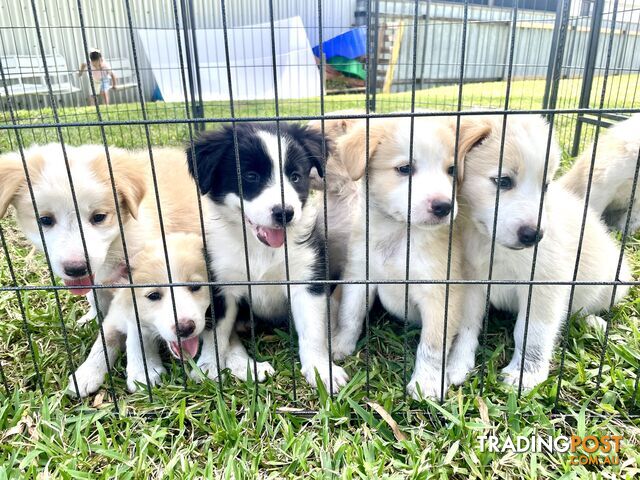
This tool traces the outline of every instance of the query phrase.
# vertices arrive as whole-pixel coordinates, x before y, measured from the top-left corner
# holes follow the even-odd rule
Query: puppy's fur
[[[569,282],[573,277],[583,212],[583,202],[552,180],[559,164],[560,152],[555,140],[551,143],[548,164],[545,164],[546,142],[549,127],[541,117],[532,115],[514,115],[507,119],[501,180],[498,176],[503,116],[468,117],[461,121],[461,143],[471,148],[465,159],[465,177],[460,190],[460,204],[467,264],[469,269],[468,279],[488,280],[491,242],[497,188],[500,190],[492,280],[530,281],[532,275],[533,245],[538,242],[534,280]],[[529,285],[492,285],[490,297],[492,305],[518,314],[514,333],[515,351],[510,363],[503,371],[507,383],[519,385],[520,366],[523,362],[523,388],[531,388],[547,378],[554,344],[562,322],[567,318],[570,290],[569,285],[534,285],[532,289],[526,349],[523,353]],[[586,222],[577,281],[614,281],[620,250],[596,215],[589,211]],[[468,288],[463,326],[448,360],[453,365],[472,366],[485,307],[486,285],[473,285]],[[612,286],[576,286],[571,311],[595,315],[608,309],[612,298]],[[547,186],[539,231],[537,227],[545,166]],[[457,383],[463,381],[465,368],[456,373],[455,367],[449,371],[452,382]],[[619,278],[626,281],[631,278],[629,267],[624,258]],[[628,287],[618,287],[615,294],[616,303],[626,294]]]
[[[35,146],[23,151],[53,272],[72,288],[71,293],[86,294],[93,307],[93,296],[87,287],[93,283],[114,283],[123,276],[124,255],[107,158],[104,146],[88,145],[79,147],[65,146],[89,261],[87,265],[62,148],[59,144]],[[129,255],[133,257],[142,247],[149,231],[158,232],[159,224],[148,151],[133,152],[117,148],[108,148],[117,197]],[[17,219],[27,238],[42,251],[43,246],[20,154],[15,152],[0,156],[0,216],[4,215],[10,203],[15,207]],[[191,198],[195,201],[195,190],[187,171],[184,153],[177,149],[161,148],[153,151],[162,203],[172,205],[190,188],[194,193]],[[189,225],[183,225],[185,217],[180,209],[191,209],[193,204],[178,207],[175,216],[167,216],[166,222],[179,231],[189,230]],[[106,312],[108,297],[104,297],[100,303],[101,308]],[[94,317],[97,311],[93,308],[82,320]],[[89,266],[94,278],[89,277]]]
[[[409,170],[410,118],[371,119],[369,135],[369,196],[370,280],[406,280],[406,270],[409,175],[412,175],[409,280],[446,280],[450,221],[456,214],[453,200],[455,124],[450,117],[440,118],[415,118],[413,157],[413,172]],[[446,285],[425,283],[408,286],[408,316],[410,321],[423,323],[415,368],[407,390],[415,397],[426,396],[437,397],[441,396],[442,363],[445,317],[447,322],[446,343],[447,352],[456,333],[461,315],[463,289],[459,284],[450,286],[448,302],[445,306]],[[360,203],[351,207],[360,214],[354,223],[345,276],[346,280],[364,280],[366,276],[365,184],[366,126],[362,121],[337,140],[337,150],[353,179],[358,181]],[[338,359],[353,352],[366,314],[366,285],[344,284],[338,327],[333,338],[332,351]],[[370,306],[377,293],[385,309],[398,317],[403,317],[405,312],[405,286],[401,284],[370,285]],[[462,274],[462,246],[455,222],[452,243],[450,279],[460,279]],[[444,387],[449,386],[445,376]]]
[[[276,126],[271,124],[238,124],[236,130],[242,189],[241,195],[237,175],[233,128],[227,125],[218,131],[205,133],[195,143],[193,152],[188,152],[192,172],[197,171],[201,192],[207,196],[211,212],[207,220],[207,230],[211,272],[220,282],[267,281],[304,281],[325,279],[324,237],[317,218],[322,199],[321,194],[309,195],[311,169],[323,176],[322,136],[305,127],[280,123],[281,142],[278,138]],[[332,380],[334,391],[347,382],[347,376],[343,369],[335,365],[330,368],[327,337],[327,308],[323,285],[290,285],[292,315],[298,335],[302,372],[310,384],[316,385],[316,369],[325,386]],[[224,360],[239,304],[250,299],[256,317],[284,321],[288,316],[287,286],[254,286],[250,290],[245,286],[221,286],[220,291],[222,310],[216,315],[219,358]],[[218,370],[214,356],[213,333],[205,333],[202,363],[211,378],[215,378]],[[241,198],[245,216],[248,259],[245,259]],[[286,268],[283,247],[285,228],[289,263]],[[245,260],[249,262],[250,273],[246,271]]]
[[[597,215],[601,215],[610,227],[624,230],[627,218],[628,207],[632,199],[632,186],[640,149],[640,114],[635,115],[600,134],[595,157],[589,201],[589,205]],[[593,145],[589,145],[576,160],[570,170],[559,179],[559,183],[582,198],[586,196],[590,167],[593,154]],[[629,225],[629,232],[633,234],[640,226],[640,192],[635,192]]]
[[[152,385],[158,383],[161,374],[165,372],[158,349],[158,340],[166,341],[173,355],[180,357],[180,346],[185,357],[195,357],[198,352],[199,335],[205,328],[205,314],[210,302],[209,289],[197,287],[173,287],[176,316],[174,317],[172,295],[169,288],[135,288],[136,305],[139,318],[149,379]],[[120,342],[107,342],[109,361],[114,362],[120,351],[122,339],[126,337],[127,365],[127,385],[130,391],[136,391],[136,383],[147,383],[131,291],[127,288],[117,288],[104,323],[106,331],[120,333]],[[201,236],[195,234],[173,233],[166,236],[167,253],[173,282],[201,282],[207,280],[207,272],[203,254],[199,254],[203,249]],[[150,240],[144,249],[131,259],[132,277],[135,284],[156,284],[169,282],[162,240]],[[76,371],[80,395],[85,396],[97,390],[102,383],[107,370],[101,342],[98,338],[87,359]],[[73,378],[70,377],[69,391],[74,392]],[[176,329],[176,317],[177,322],[179,335]]]
[[[328,234],[329,260],[332,265],[344,265],[347,260],[347,247],[349,243],[352,229],[352,224],[359,212],[354,207],[358,201],[359,190],[356,182],[352,179],[342,158],[335,149],[325,149],[328,155],[324,175],[324,179],[318,175],[317,171],[313,170],[311,176],[311,188],[324,192],[326,180],[327,228]],[[324,121],[324,135],[333,145],[340,138],[364,120],[359,118],[345,118],[341,119]],[[320,120],[309,121],[308,127],[321,134],[323,129]],[[332,115],[340,115],[361,114],[365,112],[356,109],[331,112]],[[324,232],[324,209],[318,217],[319,228]]]

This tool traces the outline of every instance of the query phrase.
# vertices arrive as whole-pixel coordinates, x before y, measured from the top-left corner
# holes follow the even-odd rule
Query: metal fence
[[[458,144],[460,120],[484,114],[501,114],[505,121],[524,113],[537,113],[548,118],[566,153],[576,154],[587,142],[597,142],[603,127],[640,110],[635,97],[640,76],[640,49],[637,44],[639,7],[629,2],[595,0],[593,15],[574,16],[572,0],[558,1],[556,13],[523,9],[516,3],[510,8],[414,1],[387,1],[243,2],[173,0],[106,4],[77,0],[12,2],[7,0],[0,5],[2,52],[0,67],[4,123],[0,127],[1,150],[18,152],[28,180],[29,175],[24,152],[30,145],[52,142],[64,145],[100,144],[109,159],[112,146],[144,148],[153,160],[153,147],[165,145],[192,145],[199,131],[219,128],[221,124],[233,124],[234,148],[238,152],[237,126],[250,122],[294,122],[325,121],[343,118],[331,112],[347,107],[364,110],[350,116],[365,121],[368,143],[372,119],[394,116],[410,118],[412,153],[415,118],[456,115]],[[45,392],[62,386],[83,359],[75,352],[86,349],[85,341],[68,320],[70,310],[54,274],[42,223],[37,226],[46,265],[24,259],[26,249],[9,220],[0,230],[5,263],[0,292],[9,305],[3,324],[28,345],[29,369],[0,357],[0,376],[7,394],[22,385]],[[364,20],[368,33],[365,65],[367,80],[362,95],[326,95],[322,46],[317,73],[320,97],[288,99],[278,87],[278,68],[275,44],[277,21],[293,16],[301,16],[311,48]],[[274,78],[273,99],[234,100],[234,84],[230,53],[229,29],[264,23],[271,39],[266,65]],[[111,48],[129,62],[130,84],[113,105],[81,106],[87,94],[96,95],[92,82],[81,88],[76,79],[59,79],[60,74],[75,74],[75,63],[88,62],[90,47]],[[168,30],[177,46],[177,64],[168,67],[176,72],[184,101],[151,103],[156,81],[137,30]],[[467,280],[408,278],[412,252],[406,247],[406,278],[397,281],[408,295],[410,284],[447,284],[447,296],[451,285],[487,285],[484,327],[481,342],[479,394],[485,393],[490,309],[490,289],[496,285],[529,285],[529,292],[546,283],[535,279],[535,259],[529,281]],[[197,29],[218,28],[223,32],[223,44],[207,45],[222,54],[228,100],[204,101],[201,73],[208,67],[199,63]],[[302,283],[287,277],[263,281],[251,280],[247,240],[249,226],[244,223],[244,252],[248,277],[233,284],[255,287],[278,284],[287,290],[289,354],[285,355],[292,379],[285,382],[292,401],[306,405],[296,390],[298,379],[291,318],[291,287]],[[15,95],[7,61],[26,55],[40,67],[45,91],[23,96]],[[551,372],[557,386],[549,391],[549,401],[561,410],[566,353],[570,346],[568,317],[560,343],[560,366]],[[625,368],[636,373],[616,395],[629,411],[637,407],[637,357],[628,359]],[[150,286],[134,284],[129,272],[127,284],[119,286],[91,285],[99,313],[97,334],[105,351],[107,342],[98,292],[109,287],[136,290]],[[374,315],[367,314],[364,337],[366,389],[369,393],[374,350],[371,344]],[[605,331],[596,375],[591,379],[594,394],[601,392],[606,353],[612,347],[610,322]],[[354,280],[319,280],[305,283],[324,289],[329,285],[364,284],[368,287],[383,283],[369,277],[367,249],[367,277]],[[114,403],[124,393],[115,378],[113,361],[105,357],[108,374],[107,384]],[[408,304],[405,300],[402,356],[396,360],[405,367],[413,354],[407,343]],[[49,317],[47,334],[34,330],[34,304]],[[251,352],[258,352],[260,343],[253,315],[249,315]],[[76,220],[81,224],[69,160],[64,152]],[[65,351],[63,365],[43,359],[43,349]],[[631,250],[636,246],[627,222],[621,237],[621,248]],[[28,188],[36,216],[46,208],[38,204],[29,179]],[[214,241],[205,235],[207,221],[198,202],[203,242]],[[213,276],[200,284],[212,289],[226,285]],[[56,85],[71,83],[71,99],[58,93]],[[616,286],[637,284],[616,278],[604,283]],[[86,263],[91,269],[85,235],[81,232]],[[385,93],[385,79],[392,64],[391,88]],[[125,226],[118,210],[119,233],[124,237]],[[116,181],[110,170],[111,187],[117,202]],[[141,340],[143,335],[136,308],[136,329]],[[197,286],[169,281],[164,287]],[[573,277],[571,291],[584,284]],[[407,379],[404,373],[399,395],[406,390]],[[491,254],[493,259],[496,225],[494,220]],[[449,92],[428,89],[446,84]],[[185,365],[181,359],[181,371],[187,388]],[[588,193],[581,225],[585,228]],[[498,216],[499,201],[496,197],[494,218]],[[632,184],[635,196],[638,167]],[[400,43],[394,55],[391,43]],[[325,144],[322,157],[330,155]],[[367,295],[367,307],[375,300]]]

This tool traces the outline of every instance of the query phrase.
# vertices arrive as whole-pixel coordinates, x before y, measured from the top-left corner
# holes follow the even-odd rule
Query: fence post
[[[546,77],[545,88],[542,105],[543,109],[555,109],[557,102],[557,98],[564,54],[564,50],[566,43],[567,30],[569,18],[569,10],[570,0],[564,0],[557,3],[556,15],[547,71]],[[545,115],[549,120],[551,116],[549,113]]]
[[[589,106],[597,57],[600,33],[605,0],[595,0],[588,45],[581,91],[578,108],[588,108]],[[583,114],[578,114],[576,122],[576,128],[571,153],[572,157],[578,154],[580,144],[583,120]]]
[[[379,19],[380,14],[379,9],[380,4],[379,0],[370,0],[375,6],[375,11],[371,12],[371,5],[369,5],[370,17],[367,23],[367,40],[369,45],[368,50],[369,57],[367,59],[368,66],[366,88],[370,92],[369,101],[369,112],[376,112],[377,73],[378,67],[377,57],[378,55],[378,41]]]
[[[192,118],[202,118],[204,115],[202,96],[201,79],[199,69],[199,65],[197,52],[192,0],[181,0],[182,20],[182,24],[184,35],[184,43],[187,72],[188,76],[189,98],[185,98],[185,102],[190,102],[191,106]],[[204,125],[201,121],[193,124],[196,131],[200,131],[204,129]],[[196,91],[199,93],[196,98]]]

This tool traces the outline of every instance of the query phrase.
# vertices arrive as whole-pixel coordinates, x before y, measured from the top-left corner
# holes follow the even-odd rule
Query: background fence
[[[31,144],[63,140],[69,144],[102,143],[118,146],[181,145],[190,140],[191,127],[200,128],[208,121],[232,118],[282,119],[305,120],[341,108],[368,108],[373,112],[386,112],[420,107],[451,110],[479,108],[542,110],[547,114],[557,111],[555,126],[566,154],[575,153],[594,136],[593,124],[604,126],[638,109],[636,95],[640,74],[639,11],[634,2],[530,2],[526,8],[423,1],[380,1],[364,2],[332,0],[322,1],[322,23],[316,2],[281,1],[259,2],[248,0],[227,3],[226,23],[222,23],[222,2],[174,0],[103,2],[65,0],[20,2],[0,0],[0,69],[3,77],[1,101],[4,124],[0,132],[0,147],[4,151],[20,149]],[[276,22],[299,16],[310,48],[318,44],[320,22],[324,41],[363,23],[367,28],[367,54],[361,57],[368,78],[361,89],[345,89],[342,95],[283,98],[277,103],[271,98],[243,98],[232,105],[226,100],[203,100],[204,71],[219,69],[226,78],[229,66],[205,63],[205,47],[219,52],[225,45],[198,42],[198,29],[237,29],[251,36],[261,29],[274,34]],[[113,93],[116,105],[96,108],[85,106],[89,90],[86,77],[78,79],[75,73],[91,45],[99,47],[113,64],[118,59],[124,88]],[[180,102],[161,102],[158,80],[163,68],[176,73],[184,97]],[[149,56],[173,47],[175,41],[183,63],[155,67]],[[29,65],[35,76],[44,79],[35,85],[45,90],[18,95],[14,89],[28,75]],[[148,44],[142,38],[142,31],[163,32],[165,43]],[[20,273],[14,279],[18,287],[47,282]],[[250,72],[252,68],[279,71],[268,55],[263,64],[241,66]],[[14,365],[4,365],[3,379],[20,377]],[[292,73],[309,69],[309,64],[290,63]],[[3,241],[6,259],[11,256],[8,245]],[[3,293],[13,294],[16,289],[4,288]],[[312,83],[300,86],[314,91]],[[48,363],[42,369],[58,368]],[[314,82],[322,80],[318,70]],[[17,265],[29,266],[21,259]],[[271,45],[259,45],[269,51]]]

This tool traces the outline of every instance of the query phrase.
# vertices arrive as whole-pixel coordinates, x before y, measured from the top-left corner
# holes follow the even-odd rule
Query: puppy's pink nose
[[[177,327],[176,332],[179,337],[185,338],[191,336],[195,330],[195,321],[188,319],[179,319]]]

